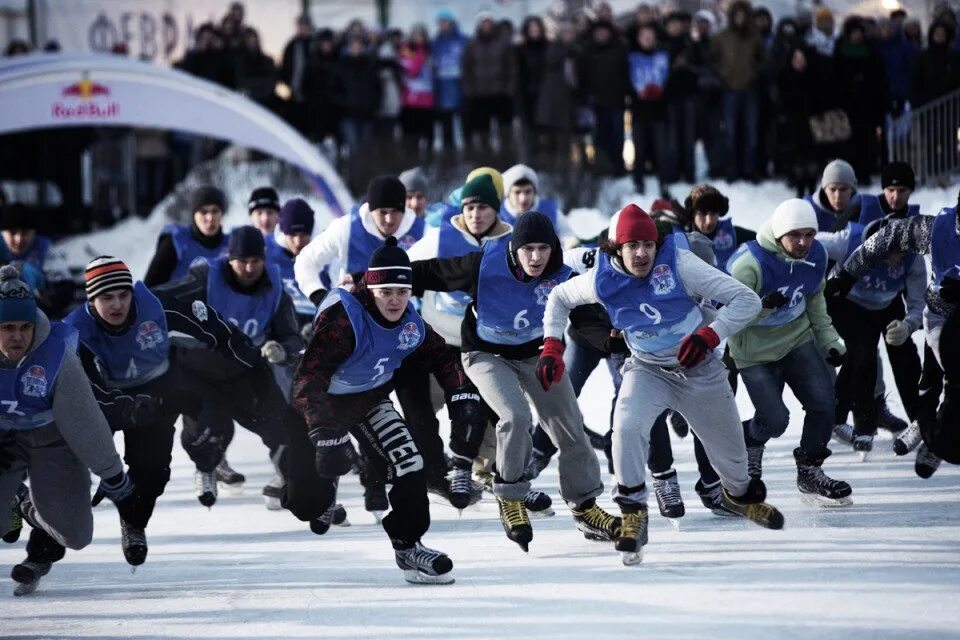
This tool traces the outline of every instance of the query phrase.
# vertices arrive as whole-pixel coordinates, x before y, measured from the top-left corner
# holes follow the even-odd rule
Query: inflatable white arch
[[[341,215],[350,210],[353,200],[341,178],[314,146],[280,118],[240,94],[177,70],[113,55],[99,54],[38,54],[0,60],[0,134],[61,127],[94,126],[140,127],[181,131],[226,140],[272,155],[303,169],[333,212]]]

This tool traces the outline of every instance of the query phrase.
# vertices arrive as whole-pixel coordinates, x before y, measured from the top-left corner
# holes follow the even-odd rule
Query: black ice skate
[[[753,479],[744,495],[733,497],[725,489],[721,487],[721,495],[723,502],[723,507],[727,510],[743,517],[765,528],[777,530],[782,529],[784,525],[784,516],[773,506],[764,502],[766,495],[766,489],[762,480]]]
[[[881,396],[876,399],[877,403],[877,427],[894,433],[898,433],[909,427],[907,421],[893,414],[886,403],[885,397]]]
[[[617,539],[620,535],[621,519],[612,515],[596,505],[595,500],[591,499],[571,510],[578,529],[584,533],[585,539],[609,542]]]
[[[342,504],[334,504],[323,513],[320,517],[310,521],[310,528],[312,532],[318,535],[323,535],[329,531],[331,525],[341,526],[346,527],[351,525],[347,519],[347,513]]]
[[[18,541],[22,531],[23,519],[17,507],[17,498],[14,498],[12,505],[9,511],[9,521],[6,532],[3,534],[2,539],[5,543],[12,544]]]
[[[798,474],[797,484],[803,500],[809,504],[822,507],[846,507],[852,505],[850,497],[852,490],[848,483],[832,479],[823,472],[822,465],[825,459],[830,455],[829,451],[823,457],[816,457],[805,453],[798,447],[794,451]]]
[[[532,540],[533,534],[524,501],[520,500],[508,500],[497,496],[500,518],[508,539],[518,544],[525,552],[529,552],[529,544]]]
[[[718,480],[709,485],[705,485],[700,478],[695,485],[695,490],[702,502],[705,508],[709,509],[714,515],[724,517],[740,517],[740,514],[729,509],[723,504],[721,482]]]
[[[262,490],[262,494],[264,498],[267,510],[275,511],[282,510],[282,499],[285,488],[285,482],[282,476],[275,474],[273,478],[266,484]]]
[[[898,456],[903,456],[914,450],[922,441],[922,437],[920,427],[918,421],[914,421],[894,439],[893,447],[894,453]]]
[[[32,561],[28,559],[23,562],[14,566],[11,572],[11,577],[17,584],[14,591],[14,596],[19,597],[32,594],[36,589],[41,578],[49,573],[53,563],[48,562]]]
[[[218,494],[218,489],[215,471],[206,472],[198,470],[195,471],[195,492],[199,502],[204,506],[210,508],[215,504]]]
[[[377,524],[381,522],[383,515],[389,508],[389,502],[386,493],[386,489],[384,483],[372,483],[364,487],[364,500],[365,510],[372,514]]]
[[[929,479],[936,472],[939,467],[941,462],[941,458],[935,454],[923,442],[918,449],[915,464],[915,472],[920,478]]]
[[[553,516],[555,513],[552,507],[552,500],[549,495],[544,492],[534,489],[529,489],[524,499],[524,504],[530,518],[544,518]]]
[[[229,495],[238,495],[242,494],[243,486],[246,480],[245,476],[232,468],[224,457],[215,469],[216,478],[221,488]]]
[[[420,541],[409,547],[400,546],[394,541],[395,555],[397,566],[403,571],[406,581],[412,584],[451,584],[455,581],[452,573],[453,563],[447,555],[440,551],[425,547]]]
[[[683,502],[676,471],[672,468],[667,471],[659,474],[653,474],[653,484],[660,513],[663,517],[668,519],[675,529],[679,530],[679,519],[685,515],[685,506]]]
[[[121,519],[121,545],[124,556],[128,564],[134,569],[144,563],[146,559],[148,551],[147,542],[144,529],[137,528]]]
[[[637,505],[636,510],[622,511],[621,528],[615,543],[615,549],[621,553],[623,565],[630,566],[638,564],[642,561],[642,547],[648,543],[648,510],[646,505]]]
[[[759,443],[752,439],[749,432],[750,419],[742,422],[744,433],[744,437],[747,454],[748,474],[752,479],[760,479],[762,476],[762,460],[765,447],[763,443]]]
[[[65,548],[53,539],[46,531],[39,527],[31,516],[32,507],[27,499],[27,504],[21,504],[22,512],[25,518],[32,528],[27,545],[27,557],[23,562],[14,566],[11,572],[11,577],[17,584],[14,591],[14,596],[24,596],[33,593],[36,589],[41,578],[49,573],[51,565],[65,556]]]
[[[449,478],[449,501],[451,505],[461,511],[465,508],[479,502],[482,497],[482,490],[477,488],[474,484],[470,467],[457,467],[455,466],[450,473]]]
[[[842,423],[840,424],[835,424],[832,431],[832,436],[834,440],[842,444],[848,445],[852,445],[854,437],[854,427],[847,423]]]
[[[843,444],[851,446],[854,451],[859,453],[862,461],[866,461],[873,448],[873,442],[874,436],[871,434],[859,433],[855,427],[845,423],[843,424],[838,424],[833,427],[833,439]]]

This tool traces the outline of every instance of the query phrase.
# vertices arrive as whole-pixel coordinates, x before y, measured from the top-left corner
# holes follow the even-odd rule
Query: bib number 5
[[[384,364],[389,361],[389,357],[384,357],[379,359],[373,368],[375,373],[372,379],[373,380],[377,379],[385,374],[385,369]]]

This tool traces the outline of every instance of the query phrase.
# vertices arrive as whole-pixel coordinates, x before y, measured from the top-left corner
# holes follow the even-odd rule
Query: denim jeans
[[[726,132],[726,140],[728,179],[735,180],[753,175],[756,169],[758,126],[758,97],[754,90],[728,91],[723,93],[723,115]]]
[[[789,422],[790,414],[782,398],[784,386],[788,385],[796,398],[800,401],[805,412],[800,448],[810,456],[819,457],[830,453],[826,446],[831,436],[834,416],[835,395],[832,374],[812,339],[797,347],[779,361],[750,366],[739,371],[755,409],[755,413],[747,428],[748,438],[760,444],[784,434]]]

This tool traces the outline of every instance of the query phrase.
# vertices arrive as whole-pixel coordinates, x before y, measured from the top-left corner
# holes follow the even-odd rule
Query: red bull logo
[[[110,100],[111,91],[108,85],[92,81],[88,73],[84,73],[82,77],[78,82],[65,86],[61,91],[61,99],[52,104],[52,117],[59,120],[67,119],[98,120],[115,118],[119,115],[120,103],[114,100]]]
[[[141,350],[147,350],[158,346],[162,344],[164,339],[163,333],[157,323],[152,321],[147,321],[139,325],[136,341],[139,345]]]

